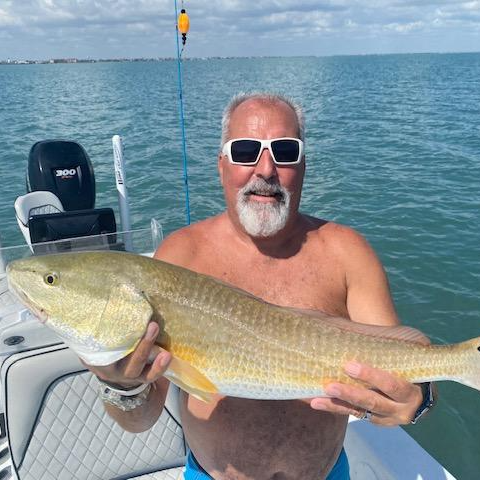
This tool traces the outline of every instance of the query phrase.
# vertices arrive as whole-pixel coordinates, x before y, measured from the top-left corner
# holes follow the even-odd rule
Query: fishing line
[[[182,7],[180,15],[178,15],[177,0],[174,0],[175,8],[176,39],[177,51],[178,81],[178,92],[180,116],[180,120],[182,135],[183,168],[183,174],[185,193],[185,198],[186,222],[188,226],[190,223],[190,206],[189,197],[188,174],[186,148],[186,142],[183,99],[182,76],[182,64],[181,57],[183,53],[186,42],[186,37],[189,27],[189,19],[183,6],[183,0],[182,1]],[[182,48],[180,52],[179,37],[179,31],[182,36]]]

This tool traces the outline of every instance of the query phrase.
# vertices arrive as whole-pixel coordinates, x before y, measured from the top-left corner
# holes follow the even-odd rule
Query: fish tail
[[[455,346],[462,358],[462,368],[463,372],[461,373],[459,381],[468,386],[480,390],[480,337],[478,337],[473,339],[460,343]]]

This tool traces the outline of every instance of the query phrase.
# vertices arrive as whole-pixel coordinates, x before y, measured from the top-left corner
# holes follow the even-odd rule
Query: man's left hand
[[[325,393],[330,397],[313,398],[310,403],[312,408],[338,414],[353,415],[362,419],[366,411],[372,414],[368,417],[372,423],[387,426],[393,426],[405,424],[409,424],[413,418],[423,399],[422,389],[419,385],[413,384],[388,372],[355,362],[349,362],[345,367],[345,371],[350,377],[363,382],[368,386],[351,385],[340,383],[330,383],[325,389]]]

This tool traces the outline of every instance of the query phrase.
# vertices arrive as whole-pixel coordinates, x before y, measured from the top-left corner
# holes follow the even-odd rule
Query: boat
[[[162,239],[161,225],[153,219],[149,228],[131,230],[121,137],[115,135],[112,139],[121,228],[117,228],[114,211],[110,208],[95,208],[95,183],[93,167],[87,153],[78,142],[67,140],[43,140],[34,144],[30,152],[27,175],[27,192],[15,201],[17,221],[25,239],[24,245],[0,248],[0,410],[1,414],[0,479],[31,480],[111,480],[137,479],[150,480],[181,479],[188,448],[183,434],[178,405],[179,391],[175,385],[170,386],[164,411],[154,427],[146,432],[135,434],[124,431],[106,413],[97,395],[98,381],[80,362],[78,358],[53,332],[38,321],[32,312],[25,308],[8,289],[5,268],[10,261],[32,255],[90,249],[130,251],[151,256]],[[345,445],[350,464],[352,480],[382,480],[404,479],[452,480],[453,476],[401,428],[385,428],[351,417],[348,424]]]

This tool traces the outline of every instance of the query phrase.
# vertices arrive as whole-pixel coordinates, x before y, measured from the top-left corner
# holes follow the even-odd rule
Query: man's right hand
[[[159,332],[159,328],[156,322],[150,322],[145,335],[139,343],[135,350],[126,357],[108,366],[92,366],[82,362],[89,370],[102,380],[126,388],[138,386],[143,383],[152,383],[162,377],[167,369],[172,357],[169,352],[154,344]]]

